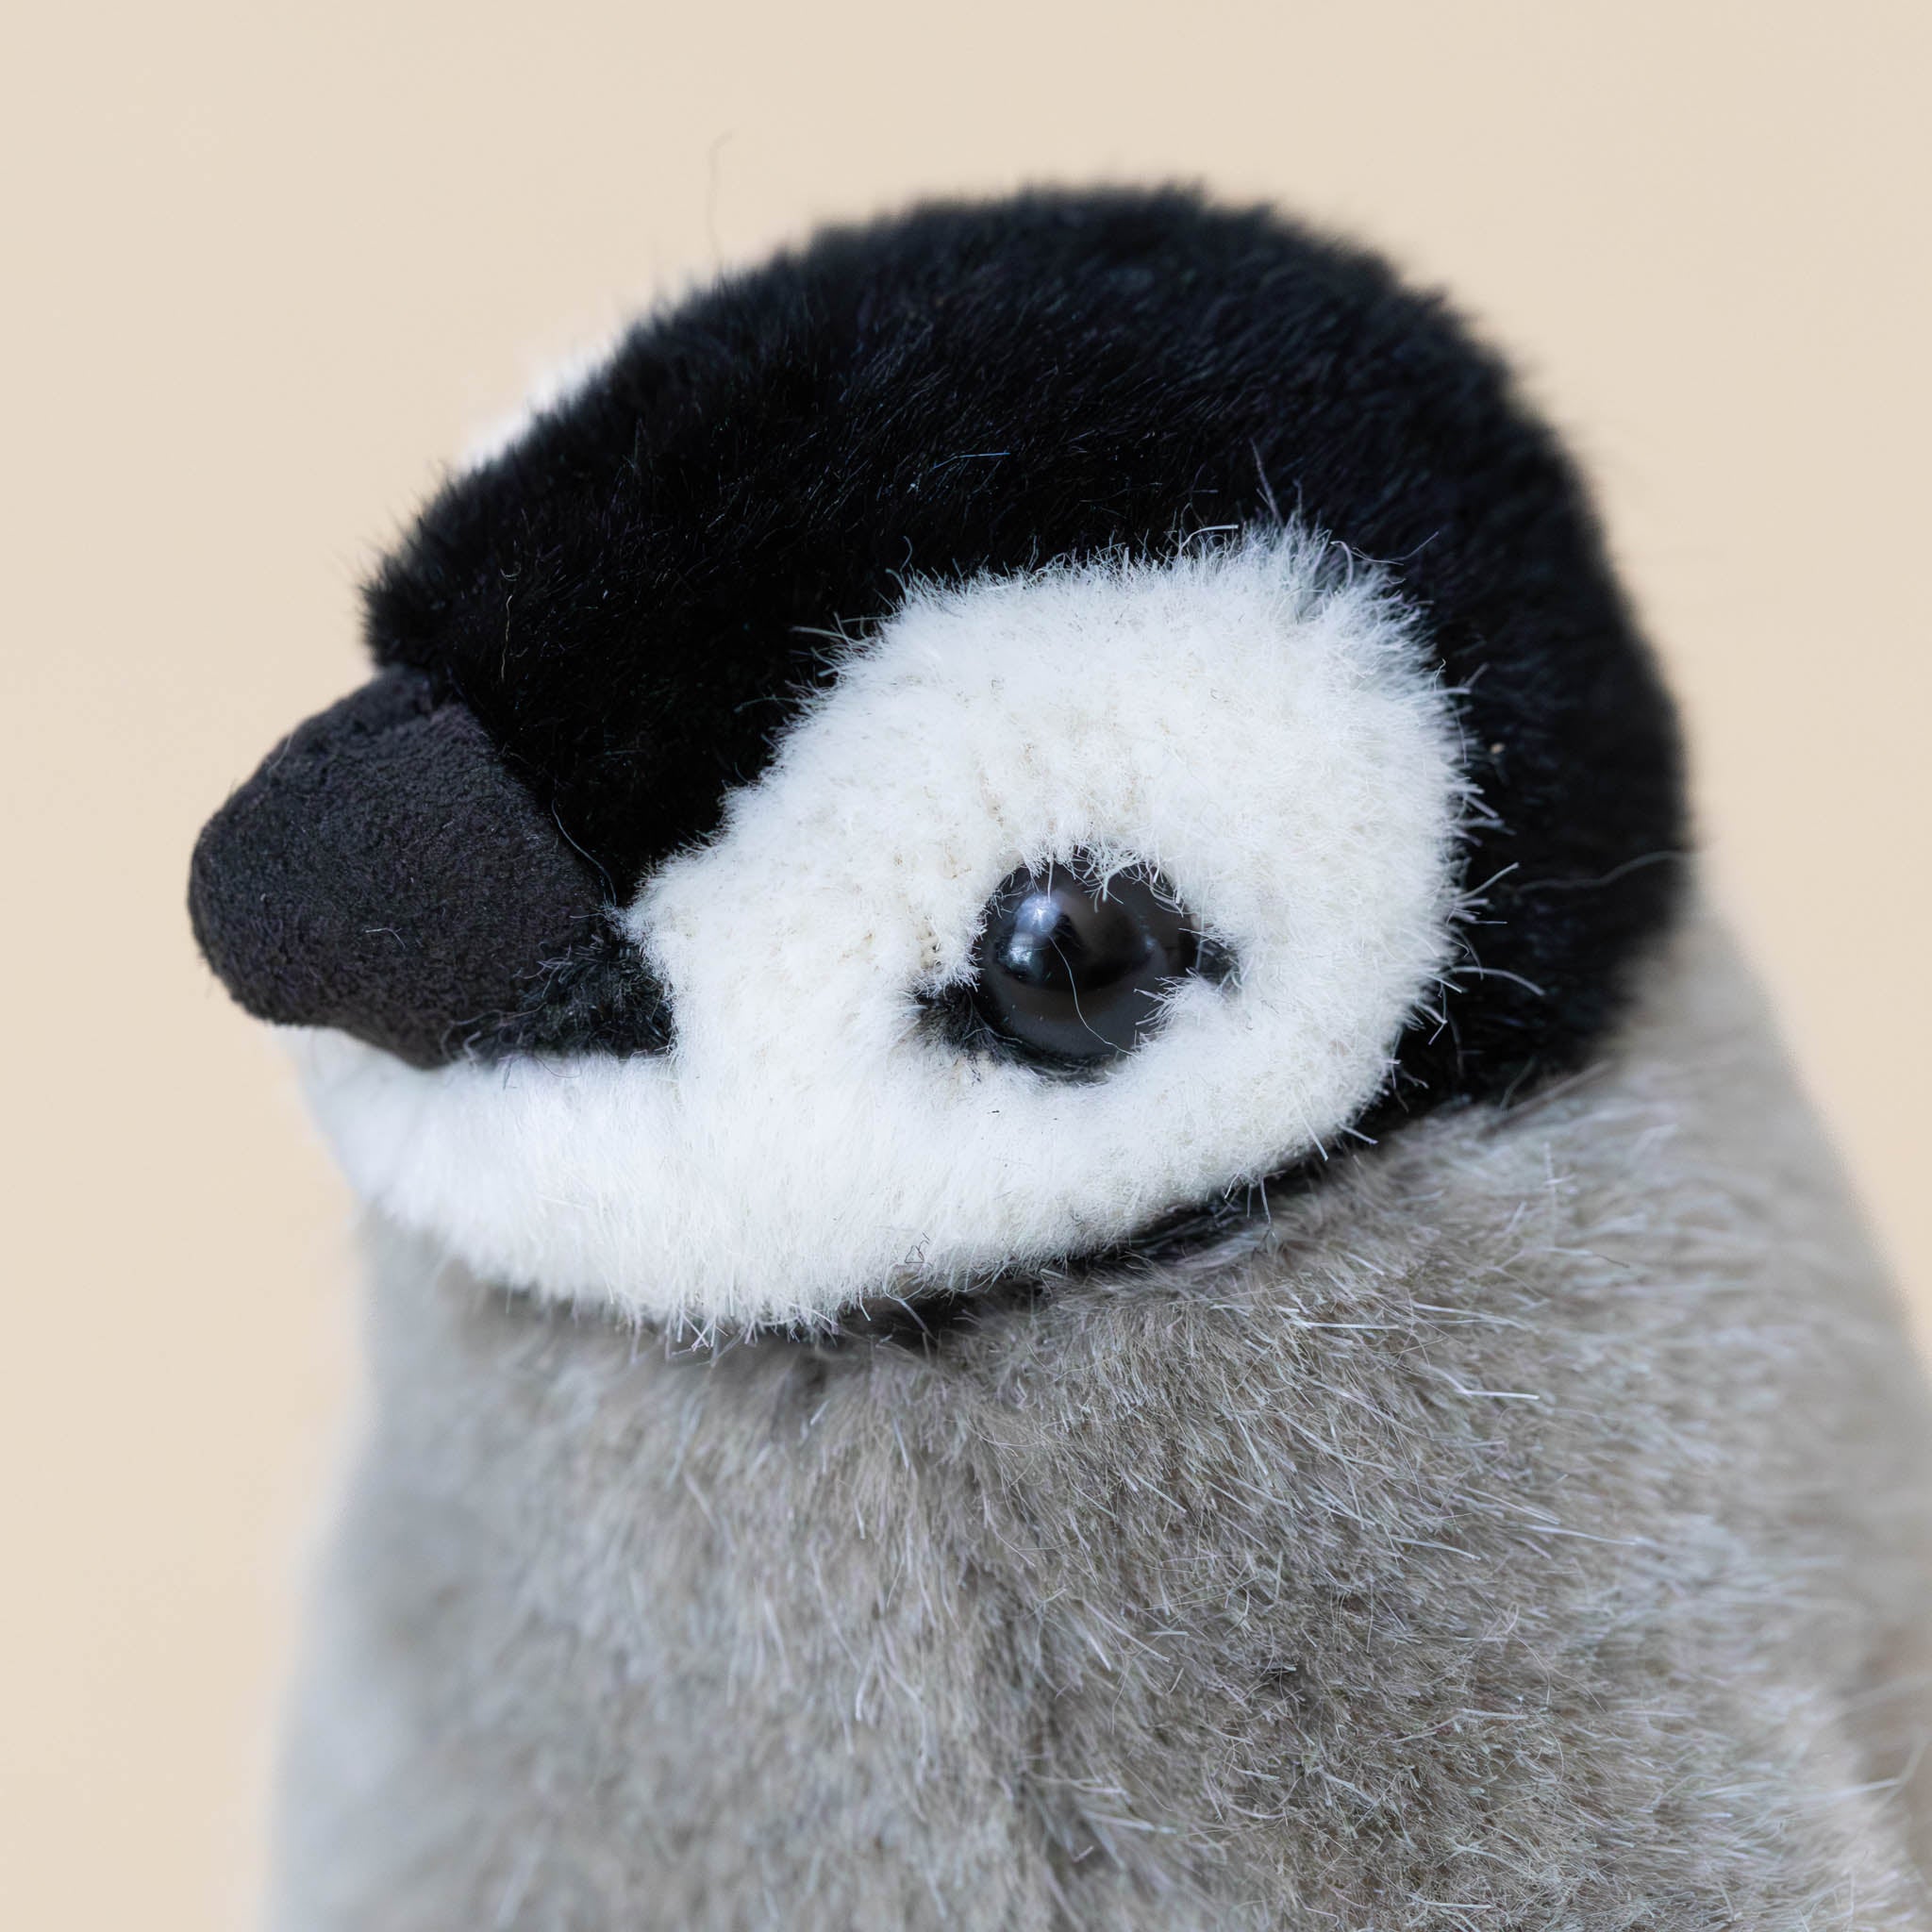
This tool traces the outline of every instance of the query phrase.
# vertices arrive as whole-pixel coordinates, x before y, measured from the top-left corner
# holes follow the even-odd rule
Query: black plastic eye
[[[1200,968],[1201,949],[1193,921],[1142,876],[1118,874],[1103,885],[1063,865],[1010,874],[990,903],[977,952],[974,1004],[982,1022],[994,1034],[1040,1058],[1067,1064],[1089,1064],[1131,1052],[1156,1021],[1174,981]]]

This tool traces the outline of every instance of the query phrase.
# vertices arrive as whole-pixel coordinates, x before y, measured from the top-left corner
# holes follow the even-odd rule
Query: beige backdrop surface
[[[649,298],[828,215],[1028,178],[1193,176],[1360,231],[1458,295],[1518,357],[1599,480],[1614,538],[1692,717],[1714,872],[1781,999],[1792,1037],[1893,1254],[1922,1294],[1932,1278],[1932,1194],[1924,1182],[1931,677],[1924,561],[1931,422],[1926,83],[1932,12],[1920,5],[1060,5],[420,8],[350,0],[307,10],[190,6],[43,8],[0,53],[5,219],[4,639],[5,1324],[0,1351],[0,1914],[12,1925],[174,1929],[242,1923],[256,1879],[271,1695],[288,1651],[296,1573],[352,1386],[345,1203],[271,1052],[197,966],[180,906],[196,825],[288,725],[358,679],[357,576],[472,428],[512,402],[533,368]]]

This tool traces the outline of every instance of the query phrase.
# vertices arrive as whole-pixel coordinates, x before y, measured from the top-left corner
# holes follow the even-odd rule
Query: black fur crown
[[[342,1025],[418,1063],[532,1049],[648,1052],[666,1041],[664,1004],[608,919],[661,859],[717,827],[727,791],[755,777],[825,666],[824,633],[859,633],[891,613],[909,576],[946,581],[1120,550],[1159,558],[1208,534],[1295,515],[1394,573],[1457,691],[1483,815],[1465,850],[1474,958],[1402,1046],[1393,1105],[1503,1093],[1577,1058],[1607,1021],[1638,942],[1667,919],[1686,826],[1673,710],[1612,577],[1579,479],[1548,431],[1517,401],[1502,368],[1437,302],[1404,290],[1382,262],[1259,211],[1216,209],[1185,192],[1033,194],[836,231],[638,325],[604,370],[505,453],[444,487],[367,593],[377,683],[303,729],[210,825],[197,853],[192,901],[202,945],[245,1006],[271,1020]]]

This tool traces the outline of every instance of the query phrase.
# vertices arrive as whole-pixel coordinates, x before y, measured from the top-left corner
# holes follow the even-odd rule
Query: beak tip
[[[600,912],[596,883],[463,706],[433,703],[420,675],[390,671],[299,727],[205,824],[191,858],[187,910],[202,954],[244,1011],[275,1024],[338,1026],[422,1067],[456,1058],[481,1019],[518,1009],[541,966],[566,953]]]

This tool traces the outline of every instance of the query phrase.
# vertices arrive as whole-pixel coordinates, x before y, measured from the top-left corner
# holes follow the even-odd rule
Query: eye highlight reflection
[[[1132,1052],[1158,1023],[1174,982],[1203,969],[1203,953],[1197,924],[1178,902],[1140,873],[1117,873],[1104,881],[1078,866],[1060,864],[1009,874],[990,901],[975,955],[971,1002],[985,1030],[1033,1058],[1067,1066],[1088,1066]]]

